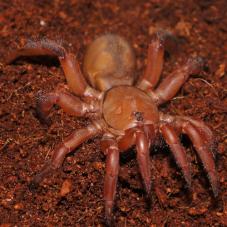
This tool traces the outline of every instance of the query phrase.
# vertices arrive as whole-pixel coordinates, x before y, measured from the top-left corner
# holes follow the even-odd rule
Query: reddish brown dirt
[[[21,60],[12,65],[3,65],[7,52],[22,44],[25,39],[37,36],[41,37],[45,36],[55,39],[65,40],[65,45],[77,54],[81,63],[85,48],[94,38],[103,33],[111,32],[123,35],[133,44],[137,57],[137,70],[138,76],[143,71],[148,43],[152,34],[157,27],[171,31],[178,37],[179,49],[176,53],[167,55],[163,76],[167,75],[183,58],[193,54],[202,56],[208,61],[205,71],[198,76],[190,78],[175,98],[161,109],[166,113],[183,114],[203,119],[214,131],[218,146],[217,153],[217,168],[220,181],[220,194],[218,199],[214,199],[204,171],[189,141],[184,140],[192,166],[193,178],[192,193],[185,188],[185,183],[168,149],[163,147],[157,147],[151,151],[153,184],[152,203],[149,210],[146,204],[135,158],[135,150],[130,151],[121,157],[121,168],[114,212],[117,226],[224,226],[227,222],[227,187],[226,128],[226,87],[227,19],[226,14],[227,4],[225,0],[216,1],[158,0],[145,1],[129,0],[120,1],[56,0],[51,1],[43,0],[1,0],[0,5],[0,178],[0,226],[104,226],[103,190],[104,166],[105,157],[100,151],[99,145],[100,137],[90,140],[67,157],[62,168],[44,181],[36,192],[30,192],[27,186],[33,175],[39,171],[44,163],[50,156],[52,148],[71,132],[82,127],[88,123],[88,119],[68,117],[57,107],[51,116],[53,123],[49,128],[41,124],[36,117],[34,97],[39,90],[50,91],[59,83],[65,82],[62,70],[57,62],[50,61],[46,64],[42,58],[37,61]]]

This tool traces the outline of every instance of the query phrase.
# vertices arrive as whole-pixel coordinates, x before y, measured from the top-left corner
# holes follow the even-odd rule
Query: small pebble
[[[60,191],[60,195],[63,197],[67,194],[72,190],[72,181],[68,179],[66,179],[63,183]]]
[[[217,212],[216,215],[219,216],[223,216],[223,213],[219,212]]]
[[[122,212],[126,212],[130,211],[130,208],[125,206],[124,207],[120,207],[120,209]]]
[[[223,144],[219,144],[218,146],[218,150],[217,150],[219,154],[224,154],[225,152],[225,145]]]
[[[226,65],[227,64],[223,63],[219,65],[219,67],[215,73],[216,76],[220,78],[223,77],[226,71]]]
[[[184,21],[180,21],[176,24],[175,29],[180,36],[185,37],[189,37],[190,35],[190,31],[192,27],[193,26],[189,23]]]
[[[46,26],[46,22],[44,20],[40,20],[40,25],[42,26]]]
[[[94,169],[98,171],[102,169],[104,166],[102,162],[94,162],[93,165]]]
[[[17,210],[21,210],[25,207],[24,206],[22,203],[18,203],[14,205],[14,209]]]

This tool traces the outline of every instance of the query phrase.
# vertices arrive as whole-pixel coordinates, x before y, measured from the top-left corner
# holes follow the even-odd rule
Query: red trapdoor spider
[[[138,165],[148,196],[151,188],[151,178],[149,149],[154,142],[158,134],[161,134],[168,145],[190,188],[191,182],[191,173],[185,150],[179,139],[180,134],[186,134],[192,142],[208,174],[214,195],[218,194],[218,180],[213,156],[211,150],[213,139],[212,131],[202,121],[183,116],[170,116],[158,111],[158,107],[173,98],[190,75],[199,73],[203,64],[199,57],[190,58],[182,65],[158,84],[163,66],[164,45],[166,37],[164,33],[157,33],[153,38],[148,49],[148,60],[144,74],[137,80],[134,75],[135,65],[135,60],[132,48],[124,39],[119,36],[110,34],[99,37],[89,47],[84,60],[84,69],[82,74],[77,60],[74,54],[68,52],[56,42],[46,39],[30,42],[22,48],[10,54],[6,62],[11,63],[20,56],[49,55],[58,57],[68,84],[69,90],[61,88],[47,94],[39,93],[37,101],[37,109],[41,120],[46,121],[49,113],[54,104],[59,105],[65,112],[74,116],[93,116],[93,122],[85,128],[75,131],[54,149],[51,160],[44,166],[41,172],[34,177],[33,183],[39,183],[48,174],[62,165],[66,155],[86,140],[99,134],[103,135],[101,142],[101,148],[106,156],[106,173],[104,183],[105,215],[109,224],[111,221],[119,169],[119,153],[125,151],[134,145],[136,145]]]

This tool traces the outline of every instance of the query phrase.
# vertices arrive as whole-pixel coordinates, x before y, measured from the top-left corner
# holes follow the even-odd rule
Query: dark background
[[[49,128],[39,123],[35,113],[35,95],[39,90],[52,91],[57,84],[66,82],[63,73],[57,61],[46,61],[42,58],[30,60],[19,60],[15,65],[4,65],[4,59],[8,52],[24,44],[26,39],[41,37],[47,37],[60,41],[70,50],[75,52],[82,64],[86,46],[99,35],[110,32],[122,35],[133,45],[137,58],[137,76],[143,72],[146,60],[146,51],[152,34],[158,29],[165,29],[177,36],[178,50],[166,55],[163,78],[189,55],[199,55],[205,58],[207,63],[204,71],[198,76],[190,78],[175,98],[160,109],[165,113],[191,116],[202,119],[213,129],[217,143],[217,168],[220,181],[220,194],[218,199],[214,200],[206,175],[191,145],[187,139],[182,140],[187,148],[188,158],[192,164],[193,180],[192,192],[186,189],[184,180],[165,144],[152,150],[151,154],[152,164],[152,201],[151,208],[147,209],[143,190],[133,149],[121,157],[121,168],[114,212],[118,226],[222,226],[227,213],[226,152],[226,92],[227,14],[227,1],[159,0],[144,1],[130,0],[120,1],[52,0],[34,0],[12,1],[0,0],[0,226],[103,226],[104,221],[103,184],[105,165],[105,158],[99,147],[100,138],[96,138],[85,143],[66,158],[62,169],[44,181],[36,192],[29,191],[27,185],[33,175],[40,170],[43,164],[50,156],[52,148],[71,132],[88,124],[88,119],[68,117],[60,108],[55,108],[51,115],[53,123]],[[63,196],[61,190],[66,189],[68,184],[69,193]]]

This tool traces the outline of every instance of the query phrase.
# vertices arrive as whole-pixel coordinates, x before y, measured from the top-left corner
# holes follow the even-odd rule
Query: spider
[[[191,141],[206,170],[214,195],[218,195],[218,179],[213,155],[211,149],[214,139],[211,131],[203,121],[184,116],[170,116],[159,111],[158,107],[173,98],[190,75],[197,74],[202,70],[203,63],[200,57],[192,57],[174,71],[159,83],[159,80],[163,66],[165,45],[167,38],[166,34],[159,32],[154,35],[148,48],[147,63],[144,73],[137,79],[135,75],[135,59],[133,49],[125,39],[115,34],[107,34],[99,37],[91,43],[85,55],[82,74],[79,64],[74,54],[68,52],[59,44],[53,40],[44,39],[28,42],[23,48],[13,51],[8,57],[7,62],[12,63],[21,56],[50,55],[58,58],[65,74],[69,89],[61,87],[50,93],[38,93],[37,106],[39,117],[43,122],[48,122],[48,116],[54,104],[58,105],[67,113],[74,116],[87,116],[92,118],[91,123],[87,127],[75,131],[54,149],[51,160],[45,164],[42,170],[32,180],[33,184],[38,184],[51,172],[61,167],[66,155],[72,151],[85,141],[99,134],[103,135],[100,143],[102,152],[106,155],[106,171],[104,181],[104,191],[105,213],[107,223],[111,223],[119,169],[119,154],[135,145],[137,152],[138,165],[147,196],[151,193],[151,178],[149,149],[160,133],[168,145],[179,167],[188,186],[191,187],[191,173],[185,150],[179,139],[179,134],[186,134]]]

